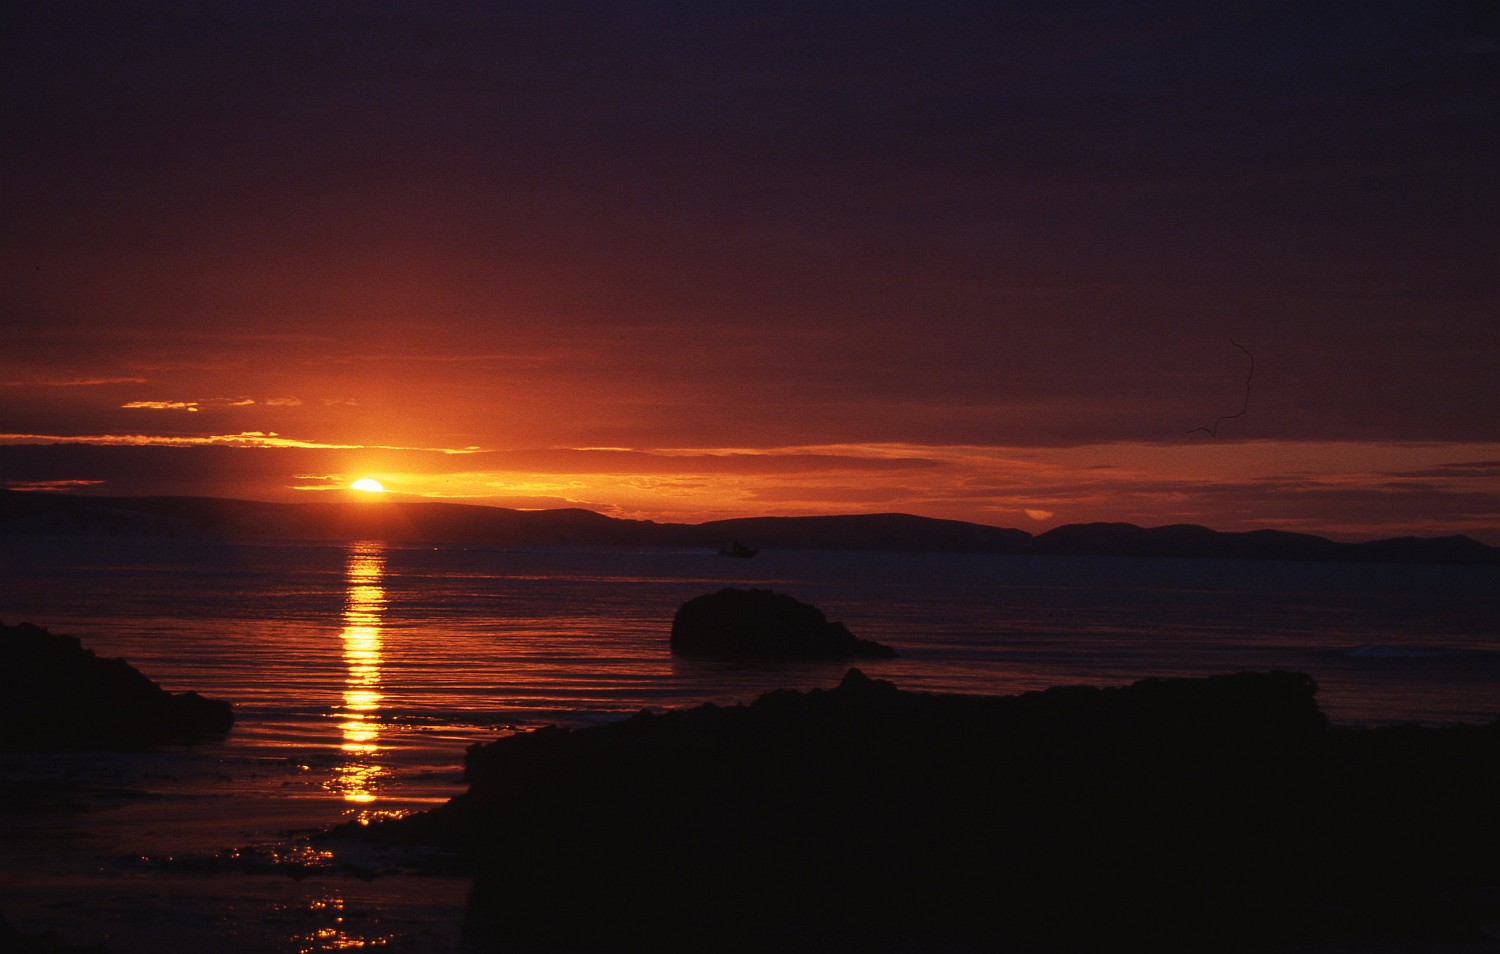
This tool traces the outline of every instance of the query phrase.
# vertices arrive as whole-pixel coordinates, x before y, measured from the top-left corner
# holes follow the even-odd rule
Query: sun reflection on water
[[[384,551],[379,543],[363,542],[351,545],[345,570],[347,590],[341,635],[344,659],[347,670],[339,715],[342,740],[340,748],[345,757],[330,784],[348,803],[367,804],[375,801],[377,784],[383,770],[376,760],[379,751],[379,720],[381,660],[381,629],[386,600],[382,583],[385,566]]]
[[[346,925],[347,902],[343,897],[336,895],[326,895],[307,902],[306,910],[320,922],[331,922],[312,931],[294,937],[297,947],[298,954],[318,954],[322,952],[354,950],[387,947],[396,935],[365,934]]]

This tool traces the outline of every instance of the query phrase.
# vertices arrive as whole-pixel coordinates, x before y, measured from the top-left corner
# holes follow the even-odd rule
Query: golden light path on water
[[[381,700],[381,629],[386,600],[383,582],[385,559],[381,544],[363,542],[353,544],[348,552],[346,566],[346,596],[341,635],[346,672],[340,717],[342,761],[329,784],[347,802],[365,805],[375,802],[381,769],[375,758],[379,752],[378,711]]]

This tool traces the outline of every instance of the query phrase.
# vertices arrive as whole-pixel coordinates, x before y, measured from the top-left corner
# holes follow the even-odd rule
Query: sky
[[[1099,520],[1296,530],[1349,539],[1463,533],[1500,546],[1500,7],[1482,2],[803,2],[393,2],[389,0],[10,0],[3,15],[0,233],[0,486],[110,495],[197,494],[285,501],[333,499],[359,476],[380,479],[392,496],[529,508],[584,507],[614,516],[683,522],[747,515],[903,512],[1028,529]]]

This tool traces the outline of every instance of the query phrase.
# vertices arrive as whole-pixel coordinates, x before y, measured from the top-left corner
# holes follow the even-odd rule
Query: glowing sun
[[[372,478],[364,477],[353,481],[350,485],[350,489],[370,493],[382,493],[386,490],[380,482]]]

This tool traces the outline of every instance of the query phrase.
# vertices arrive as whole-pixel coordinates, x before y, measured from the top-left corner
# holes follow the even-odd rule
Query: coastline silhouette
[[[1146,528],[1119,522],[1068,524],[1035,535],[1022,530],[904,514],[882,514],[741,518],[690,525],[619,519],[580,509],[525,511],[486,506],[437,503],[382,502],[378,507],[357,503],[283,504],[201,497],[126,498],[0,490],[0,536],[99,535],[258,541],[325,541],[346,544],[366,540],[499,546],[557,546],[588,545],[717,548],[725,537],[756,540],[762,550],[854,550],[1047,555],[1085,555],[1403,563],[1500,564],[1500,550],[1461,535],[1428,538],[1408,537],[1350,543],[1308,534],[1269,529],[1227,532],[1189,524]]]

